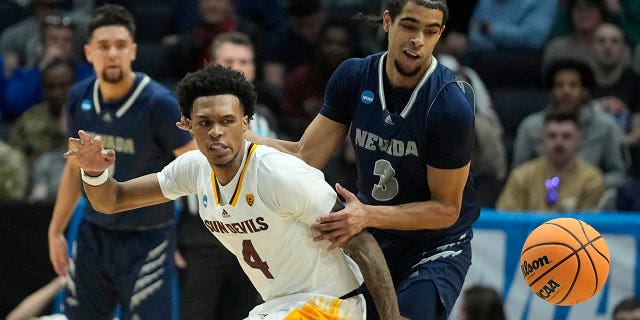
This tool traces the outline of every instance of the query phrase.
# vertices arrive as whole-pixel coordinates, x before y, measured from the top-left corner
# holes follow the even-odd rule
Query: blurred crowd
[[[476,98],[476,141],[472,169],[482,206],[504,210],[543,211],[640,210],[640,202],[634,195],[640,193],[640,2],[629,0],[560,0],[556,1],[508,0],[449,1],[451,17],[436,50],[436,59],[473,85]],[[325,86],[334,69],[345,59],[364,56],[383,50],[386,40],[380,26],[358,18],[358,13],[378,15],[385,1],[349,0],[218,0],[162,1],[38,0],[0,0],[0,45],[0,84],[0,199],[54,200],[64,159],[60,155],[66,147],[67,132],[63,105],[71,85],[94,74],[83,53],[86,26],[91,9],[106,2],[124,5],[136,16],[137,55],[133,70],[147,74],[171,89],[186,74],[212,62],[240,67],[256,86],[259,96],[252,129],[269,136],[296,140],[321,107]],[[325,167],[327,181],[340,183],[355,192],[354,156],[346,148]]]

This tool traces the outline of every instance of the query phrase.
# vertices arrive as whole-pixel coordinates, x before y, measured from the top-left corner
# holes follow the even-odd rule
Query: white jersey
[[[200,216],[208,230],[214,234],[226,248],[236,256],[241,266],[266,303],[257,307],[252,313],[266,314],[268,310],[281,309],[281,304],[302,306],[298,302],[303,303],[328,297],[340,297],[358,288],[362,282],[362,277],[355,263],[340,250],[327,251],[328,241],[314,242],[310,226],[316,223],[316,218],[330,213],[336,199],[336,193],[325,181],[322,172],[308,165],[298,158],[266,146],[251,144],[247,141],[243,161],[236,176],[225,187],[219,184],[207,159],[200,151],[190,151],[180,156],[158,173],[158,180],[164,196],[171,199],[194,193],[198,195]],[[361,319],[361,302],[354,310],[344,310],[349,313],[348,319]]]

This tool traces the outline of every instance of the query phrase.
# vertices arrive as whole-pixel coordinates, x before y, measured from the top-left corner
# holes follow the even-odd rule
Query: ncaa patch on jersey
[[[373,103],[374,99],[374,95],[372,91],[368,90],[366,90],[361,93],[361,101],[366,104],[370,104]]]
[[[247,194],[245,197],[246,201],[249,206],[252,206],[254,203],[254,195],[252,194]]]
[[[84,99],[81,104],[81,110],[87,112],[85,111],[90,111],[92,108],[92,103],[90,99]]]
[[[207,208],[208,204],[208,199],[207,195],[203,195],[202,202],[203,200],[203,207],[206,208]]]

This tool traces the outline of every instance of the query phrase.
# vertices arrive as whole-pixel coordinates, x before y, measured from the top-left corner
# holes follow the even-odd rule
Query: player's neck
[[[135,82],[135,73],[131,72],[128,76],[125,76],[122,80],[117,83],[110,83],[100,79],[99,86],[100,91],[103,101],[108,102],[116,101],[121,99],[127,95],[133,86]]]

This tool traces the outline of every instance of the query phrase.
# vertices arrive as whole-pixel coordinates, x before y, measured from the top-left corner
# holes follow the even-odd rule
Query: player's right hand
[[[65,276],[68,268],[69,262],[67,252],[67,242],[65,236],[61,232],[56,234],[49,234],[49,254],[52,265],[56,273],[61,276]]]
[[[69,138],[69,150],[64,155],[65,158],[75,157],[79,165],[86,172],[101,173],[115,162],[115,151],[112,149],[104,149],[102,143],[101,137],[99,136],[91,137],[88,133],[83,130],[79,130],[78,133],[79,138]]]

